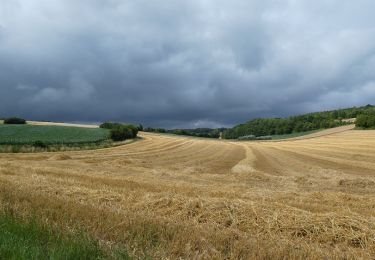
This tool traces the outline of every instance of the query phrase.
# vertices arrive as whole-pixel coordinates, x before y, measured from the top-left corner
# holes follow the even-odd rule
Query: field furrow
[[[143,133],[141,140],[127,145],[99,150],[25,154],[0,154],[0,206],[11,209],[21,216],[38,216],[41,222],[50,223],[64,230],[83,228],[104,245],[121,244],[134,256],[142,258],[150,256],[165,259],[188,258],[217,259],[285,258],[310,259],[323,258],[370,259],[375,257],[375,131],[356,131],[352,130],[304,140],[294,140],[279,142],[235,142]]]

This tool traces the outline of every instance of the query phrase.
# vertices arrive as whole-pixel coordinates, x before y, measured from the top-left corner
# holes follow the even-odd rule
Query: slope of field
[[[288,138],[284,138],[282,139],[295,140],[309,139],[312,138],[321,137],[334,134],[341,133],[349,130],[353,130],[355,127],[355,125],[353,124],[352,125],[338,126],[340,127],[331,128],[318,131],[312,131],[312,133],[307,134],[299,133],[304,135]],[[277,141],[277,138],[274,139]]]
[[[235,142],[189,138],[141,133],[144,140],[119,147],[93,151],[29,154],[0,154],[0,202],[2,207],[10,208],[22,217],[37,216],[41,222],[48,223],[67,231],[77,228],[86,230],[104,246],[124,245],[131,254],[140,257],[170,258],[237,259],[337,258],[358,259],[372,259],[375,255],[375,131],[347,131],[311,139],[277,142]]]
[[[89,143],[102,141],[109,138],[109,131],[105,129],[94,129],[88,128],[45,125],[0,125],[0,144],[4,145],[11,144],[32,144],[36,141],[41,141],[47,144],[70,144]]]

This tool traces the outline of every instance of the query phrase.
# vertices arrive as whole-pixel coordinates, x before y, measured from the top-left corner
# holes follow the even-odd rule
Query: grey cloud
[[[138,0],[119,1],[27,0],[2,0],[0,4],[0,115],[18,115],[34,119],[99,122],[105,120],[140,122],[146,125],[169,127],[229,126],[258,116],[282,116],[310,111],[371,103],[375,96],[375,20],[371,17],[375,6],[373,1],[360,0],[355,2],[329,1],[248,1],[240,0],[228,1],[198,0],[186,1],[158,0],[154,1]]]

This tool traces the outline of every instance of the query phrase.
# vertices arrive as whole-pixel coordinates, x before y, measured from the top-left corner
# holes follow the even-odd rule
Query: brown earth
[[[116,244],[124,245],[133,256],[142,258],[149,256],[159,259],[193,258],[212,259],[375,259],[375,131],[356,131],[351,130],[310,139],[276,142],[232,142],[142,133],[143,140],[122,146],[100,150],[58,153],[0,154],[0,202],[2,207],[11,209],[22,216],[36,215],[41,222],[51,224],[67,231],[82,228],[101,241],[105,247],[110,248]]]

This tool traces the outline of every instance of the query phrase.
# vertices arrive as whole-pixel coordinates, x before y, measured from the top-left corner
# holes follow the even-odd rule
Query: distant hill
[[[352,120],[346,120],[349,119],[355,118],[359,115],[366,114],[370,112],[375,112],[375,106],[369,105],[361,107],[356,107],[320,112],[311,113],[283,118],[260,118],[252,120],[244,124],[238,125],[230,129],[226,129],[223,133],[223,138],[228,139],[236,139],[245,136],[263,136],[280,135],[303,132],[321,129],[333,128],[341,125],[352,124]]]
[[[215,129],[207,128],[185,129],[172,129],[154,128],[149,128],[149,127],[144,129],[144,131],[148,132],[165,133],[180,135],[210,138],[218,138],[220,137],[220,133],[226,130],[226,128],[219,128]]]
[[[219,138],[222,132],[222,139],[237,139],[243,137],[261,140],[262,139],[271,139],[270,136],[279,135],[287,135],[323,129],[331,128],[344,125],[353,124],[357,116],[375,112],[375,106],[371,105],[366,105],[366,106],[332,110],[328,111],[310,113],[284,118],[258,118],[236,126],[232,128],[217,128],[213,129],[209,128],[183,129],[174,129],[152,128],[148,127],[143,130],[147,132],[166,133],[180,135],[213,138]]]

